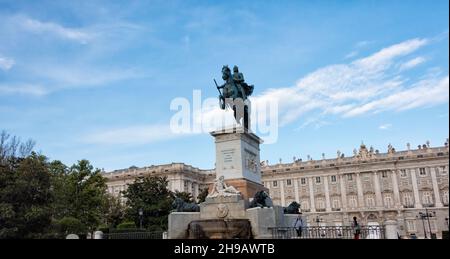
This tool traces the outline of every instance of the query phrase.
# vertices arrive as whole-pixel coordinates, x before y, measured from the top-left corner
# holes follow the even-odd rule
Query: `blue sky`
[[[448,24],[448,1],[177,1],[87,1],[0,1],[0,127],[15,135],[36,140],[38,149],[51,158],[70,164],[84,158],[89,159],[95,166],[106,170],[175,162],[184,162],[202,168],[214,168],[214,141],[208,133],[176,136],[167,132],[167,126],[174,112],[169,109],[171,100],[177,97],[192,98],[192,89],[201,89],[203,97],[216,97],[217,93],[211,78],[219,79],[221,66],[238,64],[248,82],[255,85],[254,100],[273,98],[281,102],[278,142],[261,146],[261,158],[275,164],[280,158],[289,163],[293,156],[305,159],[309,154],[314,159],[335,157],[337,149],[349,156],[362,141],[385,153],[389,142],[398,150],[405,149],[407,141],[414,147],[429,140],[432,146],[442,145],[448,136],[449,129]]]

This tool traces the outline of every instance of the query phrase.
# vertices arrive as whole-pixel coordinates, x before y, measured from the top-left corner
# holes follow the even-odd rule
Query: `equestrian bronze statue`
[[[215,79],[214,81],[219,92],[220,108],[224,110],[230,108],[233,110],[235,119],[238,124],[243,125],[245,130],[249,129],[250,102],[248,98],[253,92],[254,87],[253,85],[249,85],[245,82],[243,74],[239,72],[238,66],[234,66],[233,70],[233,74],[228,66],[223,66],[222,71],[222,78],[225,82],[224,84],[219,86]],[[242,118],[243,122],[241,123]]]

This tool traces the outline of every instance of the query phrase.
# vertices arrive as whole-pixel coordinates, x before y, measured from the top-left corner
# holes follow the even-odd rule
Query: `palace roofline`
[[[310,157],[309,160],[305,161],[298,159],[290,163],[282,163],[280,158],[280,163],[269,165],[267,161],[261,161],[261,170],[263,174],[265,171],[283,168],[298,168],[302,169],[332,167],[347,165],[353,165],[361,163],[371,163],[403,160],[441,156],[448,156],[449,149],[448,138],[444,146],[434,147],[430,147],[429,143],[421,145],[419,145],[417,149],[412,149],[400,151],[397,151],[389,144],[387,153],[380,153],[371,147],[368,150],[363,142],[360,146],[359,150],[354,149],[354,154],[351,156],[345,156],[338,151],[337,152],[337,158],[314,160]],[[129,168],[115,170],[110,172],[102,172],[105,177],[115,176],[122,174],[154,173],[175,172],[190,172],[209,176],[215,174],[215,169],[202,169],[183,163],[169,163],[171,164],[154,165],[143,167],[139,167],[133,166]]]

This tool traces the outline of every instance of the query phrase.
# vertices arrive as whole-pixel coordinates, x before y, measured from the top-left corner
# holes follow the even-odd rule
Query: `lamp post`
[[[447,216],[445,219],[447,226],[448,229],[449,227],[449,219]]]
[[[424,223],[425,217],[427,220],[430,233],[430,239],[435,239],[435,237],[433,233],[432,234],[430,219],[431,217],[435,217],[436,213],[435,212],[431,213],[429,213],[427,208],[425,208],[425,213],[421,212],[419,212],[419,216],[422,221],[424,230],[424,235],[426,240],[427,239],[427,235],[425,227],[425,221]]]
[[[424,218],[425,218],[423,213],[421,212],[419,212],[419,216],[416,217],[419,218],[422,220],[424,233],[424,238],[427,239],[427,232],[425,227]]]
[[[144,209],[140,208],[138,214],[139,212],[140,227],[141,230],[142,228],[143,214],[143,210]]]

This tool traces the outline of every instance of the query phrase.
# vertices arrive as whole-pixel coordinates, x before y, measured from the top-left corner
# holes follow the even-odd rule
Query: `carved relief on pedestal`
[[[219,204],[217,208],[217,217],[221,218],[225,218],[228,214],[229,210],[228,206],[224,204]]]
[[[245,168],[250,171],[254,173],[257,173],[257,156],[251,152],[247,150],[245,150],[244,160],[245,162]]]

